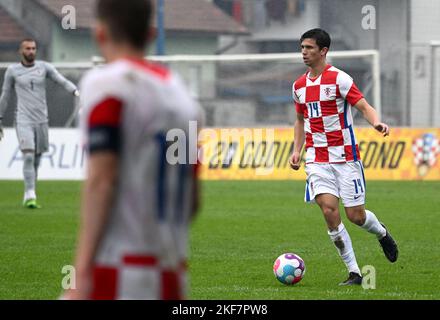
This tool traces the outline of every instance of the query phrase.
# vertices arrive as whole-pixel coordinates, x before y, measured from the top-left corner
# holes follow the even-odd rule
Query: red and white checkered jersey
[[[306,139],[306,163],[342,163],[360,160],[359,148],[354,135],[351,107],[355,105],[363,96],[349,75],[342,71],[328,64],[322,74],[315,79],[311,79],[308,72],[296,80],[293,85],[293,96],[296,106],[296,111],[304,115],[304,127]]]
[[[192,145],[188,140],[193,134],[189,123],[200,125],[201,109],[197,102],[192,98],[179,77],[162,66],[141,60],[122,59],[91,71],[81,80],[82,104],[83,108],[81,126],[86,145],[96,148],[116,148],[119,156],[119,168],[115,194],[111,204],[111,210],[102,240],[98,249],[96,264],[121,268],[125,265],[141,265],[176,269],[186,260],[188,237],[188,226],[194,205],[196,174],[194,160],[188,159],[192,150],[197,154],[197,141],[195,141],[195,150],[187,147]],[[177,150],[179,155],[184,154],[186,158],[176,163],[170,162],[168,155],[175,155]],[[117,146],[111,142],[102,143],[108,136],[113,137]],[[169,151],[178,141],[179,148]]]

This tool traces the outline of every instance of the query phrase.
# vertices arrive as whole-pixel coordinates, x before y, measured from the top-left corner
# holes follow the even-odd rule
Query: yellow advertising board
[[[235,128],[213,129],[206,128],[200,132],[199,141],[200,148],[199,157],[202,164],[201,173],[201,178],[207,180],[305,180],[305,175],[303,168],[298,171],[291,170],[288,161],[293,148],[294,128]],[[426,129],[393,128],[389,137],[383,138],[381,134],[370,128],[359,128],[355,131],[365,171],[366,178],[372,180],[440,180],[440,128]]]

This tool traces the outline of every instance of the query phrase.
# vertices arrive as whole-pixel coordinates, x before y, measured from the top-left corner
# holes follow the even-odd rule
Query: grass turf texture
[[[398,243],[400,251],[399,259],[394,265],[387,261],[375,237],[352,224],[343,216],[343,221],[350,232],[359,266],[372,265],[376,271],[376,290],[365,290],[359,287],[338,287],[338,283],[346,278],[347,272],[327,234],[324,220],[317,206],[303,204],[304,183],[299,181],[258,182],[244,181],[228,182],[203,182],[203,209],[192,227],[190,271],[191,279],[191,299],[440,299],[438,262],[440,258],[439,182],[369,182],[367,186],[367,206],[387,225]],[[39,200],[44,208],[39,210],[24,209],[20,206],[22,198],[22,182],[1,181],[0,189],[0,299],[56,299],[61,291],[62,267],[72,263],[73,251],[77,234],[80,190],[80,184],[76,182],[39,182]],[[307,271],[305,277],[298,285],[288,287],[278,282],[273,275],[272,266],[277,256],[285,252],[295,252],[305,260]]]

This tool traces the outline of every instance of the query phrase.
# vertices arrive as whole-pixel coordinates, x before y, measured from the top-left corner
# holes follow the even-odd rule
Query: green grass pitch
[[[389,263],[384,256],[375,237],[348,222],[344,214],[343,220],[351,235],[359,266],[372,265],[376,271],[376,289],[365,290],[360,287],[340,287],[336,285],[347,276],[347,272],[327,234],[324,221],[317,206],[303,204],[304,183],[291,181],[254,182],[248,181],[224,182],[203,182],[203,204],[201,212],[192,227],[190,270],[191,282],[190,299],[197,299],[397,299],[440,299],[440,274],[438,266],[440,259],[440,182],[369,182],[367,186],[367,205],[389,228],[398,243],[400,251],[399,260],[394,264]],[[30,211],[20,207],[22,196],[22,182],[1,181],[0,189],[0,299],[56,299],[61,292],[62,266],[71,264],[77,234],[80,191],[80,182],[39,182],[39,199],[44,208],[40,210]],[[307,271],[305,277],[299,284],[289,287],[278,282],[273,275],[272,266],[276,257],[285,252],[295,252],[305,260]]]

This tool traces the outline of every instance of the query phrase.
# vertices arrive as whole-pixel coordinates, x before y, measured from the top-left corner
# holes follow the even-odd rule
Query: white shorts
[[[306,164],[305,170],[307,177],[305,192],[305,202],[310,203],[315,203],[315,197],[320,194],[331,194],[341,199],[343,203],[344,207],[352,207],[366,204],[365,203],[365,193],[366,189],[363,168],[361,161],[360,161],[337,164],[326,164],[314,163]]]
[[[34,150],[36,154],[41,154],[48,151],[49,146],[48,135],[48,123],[38,124],[25,124],[17,123],[16,128],[17,136],[19,144],[20,150]]]

